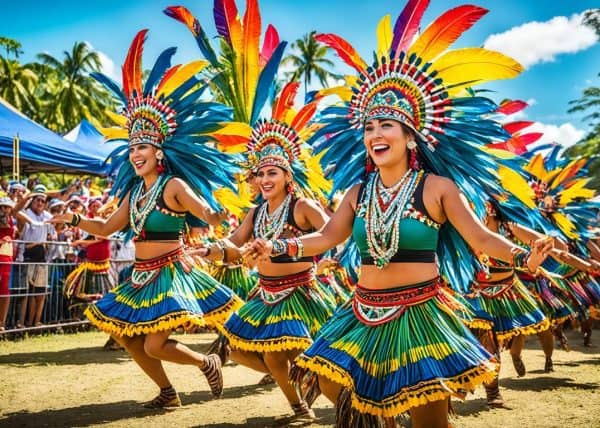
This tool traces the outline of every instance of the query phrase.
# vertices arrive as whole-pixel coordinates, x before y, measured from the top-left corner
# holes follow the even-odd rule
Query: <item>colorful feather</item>
[[[281,91],[280,95],[274,102],[272,110],[272,118],[279,121],[284,121],[286,114],[287,110],[292,109],[294,105],[294,100],[297,94],[300,84],[297,82],[288,82]]]
[[[519,75],[523,71],[523,67],[515,60],[503,54],[481,48],[464,48],[444,53],[436,62],[432,68],[438,71],[438,77],[442,78],[446,85],[457,85],[451,90],[456,91],[460,86],[477,84],[492,80],[513,78]]]
[[[122,68],[123,86],[123,91],[128,99],[135,94],[138,96],[142,96],[142,66],[141,66],[143,47],[148,30],[146,29],[137,33],[130,47]]]
[[[525,179],[517,172],[512,169],[502,166],[498,167],[498,173],[502,187],[508,192],[516,197],[529,208],[536,208],[535,199],[535,194]]]
[[[555,188],[562,184],[571,178],[575,177],[582,168],[584,168],[587,162],[587,159],[576,159],[571,161],[568,165],[563,168],[560,172],[554,179],[552,183],[551,188]]]
[[[161,80],[157,86],[156,89],[157,92],[161,91],[163,85],[164,85],[168,82],[172,75],[174,75],[181,66],[181,65],[178,64],[168,69],[164,74]]]
[[[200,72],[208,63],[208,61],[200,60],[198,61],[191,62],[179,68],[173,73],[169,77],[167,81],[161,83],[161,88],[157,92],[157,97],[168,97],[174,90],[179,88],[182,84]]]
[[[176,6],[172,7],[168,7],[164,11],[165,14],[183,23],[191,31],[195,38],[198,46],[207,60],[209,60],[214,67],[217,63],[217,58],[205,32],[199,22],[191,13],[188,9],[182,6]]]
[[[318,34],[313,37],[318,41],[325,44],[336,51],[340,58],[346,62],[349,65],[361,73],[366,73],[367,65],[357,52],[352,45],[342,38],[334,34]]]
[[[527,103],[521,100],[509,100],[501,103],[499,107],[496,111],[501,114],[510,115],[518,112],[522,110],[528,106]]]
[[[391,20],[391,16],[388,14],[383,17],[380,21],[377,28],[377,54],[378,58],[389,57],[389,52],[391,44],[392,38]]]
[[[299,132],[303,129],[314,116],[316,112],[318,104],[318,101],[309,103],[302,107],[295,116],[293,120],[291,121],[290,126]]]
[[[171,60],[177,49],[175,47],[171,47],[162,52],[155,63],[151,72],[146,81],[144,88],[144,93],[151,92],[152,88],[156,85],[157,81],[162,77],[165,72],[171,65]]]
[[[256,122],[265,103],[271,91],[270,90],[274,83],[275,76],[279,67],[283,53],[287,44],[285,41],[280,43],[269,60],[267,64],[261,72],[256,88],[254,100],[252,108],[252,114],[249,122],[252,124]]]
[[[422,33],[411,47],[408,54],[416,53],[424,62],[429,62],[445,50],[484,15],[488,12],[486,9],[471,5],[463,5],[449,10],[439,17]]]
[[[279,44],[280,42],[279,35],[276,29],[270,24],[269,24],[266,31],[265,36],[261,50],[260,55],[259,67],[262,69],[266,64]]]
[[[247,0],[245,13],[243,23],[243,46],[241,54],[242,62],[242,74],[244,82],[243,87],[245,103],[247,111],[247,116],[250,117],[252,113],[252,107],[259,75],[259,60],[260,58],[259,47],[261,32],[261,18],[257,0]]]
[[[392,43],[390,47],[391,51],[395,53],[394,57],[397,58],[401,52],[406,52],[419,28],[421,19],[425,11],[429,4],[429,0],[409,0],[402,12],[398,17],[394,26],[394,31]]]
[[[534,124],[534,122],[530,121],[517,121],[513,122],[503,124],[503,127],[506,131],[512,135]]]

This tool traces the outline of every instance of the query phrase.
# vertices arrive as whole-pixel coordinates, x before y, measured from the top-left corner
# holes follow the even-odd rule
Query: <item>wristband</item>
[[[69,224],[72,226],[76,226],[80,223],[81,219],[81,216],[77,213],[73,213],[72,219],[71,220]]]

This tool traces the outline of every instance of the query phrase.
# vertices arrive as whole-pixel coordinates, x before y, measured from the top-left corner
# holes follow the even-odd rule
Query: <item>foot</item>
[[[555,336],[559,343],[561,348],[565,351],[570,351],[567,338],[562,331],[560,332],[555,332]]]
[[[504,401],[499,390],[498,380],[495,380],[494,382],[488,385],[484,385],[486,393],[486,397],[487,405],[491,408],[499,408],[504,407]]]
[[[591,343],[591,331],[587,332],[584,332],[583,339],[583,345],[586,347],[590,347],[594,346]]]
[[[513,365],[518,376],[521,377],[525,376],[526,372],[526,369],[524,364],[520,356],[512,356],[511,354]]]
[[[214,397],[218,398],[222,395],[223,387],[223,380],[221,360],[217,354],[211,354],[207,356],[206,366],[201,369],[204,374],[205,375],[212,393]]]
[[[294,413],[290,416],[288,415],[275,418],[276,426],[303,426],[310,423],[315,421],[317,419],[313,410],[309,408],[307,402],[301,401],[300,403],[292,405],[291,406]]]
[[[276,382],[274,378],[273,378],[271,374],[266,374],[258,383],[257,385],[266,385],[275,384]]]
[[[183,406],[178,395],[175,390],[171,387],[172,388],[165,388],[161,389],[161,393],[152,400],[142,405],[146,408],[151,409],[170,409],[179,407]]]
[[[552,358],[551,357],[547,357],[545,361],[544,372],[547,373],[552,372],[554,371]]]

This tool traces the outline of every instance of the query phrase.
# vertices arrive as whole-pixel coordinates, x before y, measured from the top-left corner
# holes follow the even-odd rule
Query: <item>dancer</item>
[[[458,97],[461,89],[476,82],[517,76],[522,68],[513,59],[479,48],[463,49],[460,56],[444,50],[467,28],[487,11],[474,6],[462,6],[446,13],[414,39],[427,2],[410,2],[398,18],[393,34],[388,17],[383,19],[378,32],[381,36],[375,64],[370,68],[347,41],[329,33],[315,37],[336,50],[359,74],[350,88],[330,89],[340,95],[344,103],[324,110],[317,125],[324,125],[316,134],[322,148],[329,148],[322,160],[333,165],[334,190],[350,188],[337,210],[323,230],[300,238],[255,240],[249,250],[265,257],[319,254],[345,240],[351,233],[359,248],[362,261],[359,284],[352,300],[340,308],[321,330],[315,342],[297,358],[291,377],[298,382],[310,371],[318,374],[321,391],[338,406],[337,426],[373,426],[380,417],[392,426],[394,417],[408,411],[414,428],[448,428],[448,398],[495,379],[496,362],[455,315],[461,308],[444,287],[435,253],[454,287],[465,288],[473,273],[468,249],[535,271],[553,244],[548,240],[537,241],[529,253],[482,226],[460,193],[464,192],[480,215],[484,209],[483,201],[476,201],[477,196],[488,192],[498,163],[478,145],[507,135],[497,123],[483,116],[496,108],[493,102],[481,97]],[[465,65],[484,56],[489,67]],[[356,184],[363,172],[367,173],[363,184]]]
[[[201,102],[200,95],[207,88],[196,76],[205,64],[196,62],[170,68],[170,60],[176,49],[168,49],[160,55],[142,88],[141,54],[147,30],[143,30],[136,35],[123,66],[123,92],[104,75],[96,75],[125,105],[123,127],[104,131],[112,139],[127,139],[129,144],[112,154],[113,165],[120,168],[113,190],[120,199],[119,208],[106,220],[84,218],[77,214],[69,213],[53,217],[52,222],[68,222],[94,235],[107,236],[128,226],[135,238],[136,261],[130,278],[84,311],[94,325],[113,336],[123,345],[140,367],[160,388],[160,394],[144,406],[151,408],[180,407],[181,402],[162,365],[162,360],[198,366],[206,377],[213,395],[221,396],[223,384],[220,361],[217,355],[205,355],[192,350],[169,337],[173,330],[182,327],[207,325],[217,329],[242,302],[230,291],[193,265],[183,250],[181,236],[187,212],[211,224],[218,224],[224,216],[215,210],[217,204],[211,193],[218,187],[233,187],[232,164],[226,156],[205,143],[212,141],[204,134],[217,128],[219,123],[229,119],[230,111],[217,103]],[[202,194],[202,200],[191,188]]]

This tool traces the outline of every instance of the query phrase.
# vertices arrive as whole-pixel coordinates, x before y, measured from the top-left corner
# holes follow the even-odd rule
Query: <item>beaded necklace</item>
[[[130,225],[134,233],[138,235],[142,233],[146,220],[149,215],[155,208],[157,200],[166,182],[170,177],[161,174],[150,188],[145,192],[143,192],[144,184],[143,179],[139,184],[131,193],[130,202],[129,219]],[[141,208],[139,205],[144,198],[148,198],[145,203]]]
[[[284,228],[288,216],[290,204],[293,196],[289,193],[284,200],[270,216],[268,213],[268,203],[265,203],[259,207],[253,230],[255,238],[270,239],[275,239],[279,238]]]
[[[387,204],[383,201],[379,190],[381,186],[379,185],[380,177],[379,173],[373,175],[368,182],[365,191],[366,203],[364,219],[369,253],[373,259],[376,266],[381,269],[387,265],[397,250],[400,237],[399,233],[400,223],[407,205],[423,175],[423,171],[416,172],[410,168],[397,184],[391,187],[396,190]]]

